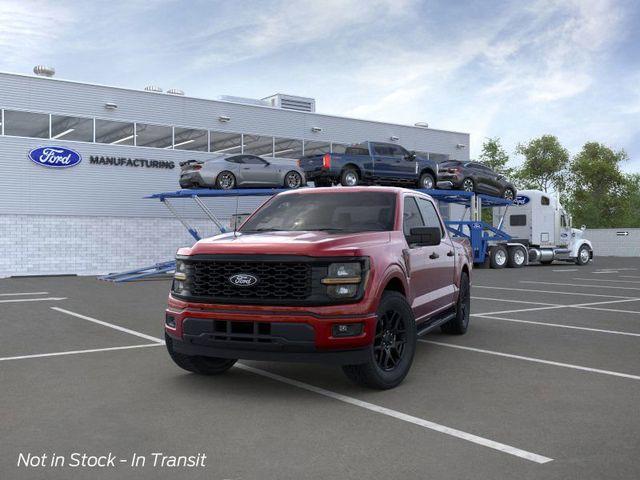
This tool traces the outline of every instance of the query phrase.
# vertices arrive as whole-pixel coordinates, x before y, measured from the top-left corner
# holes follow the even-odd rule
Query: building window
[[[132,123],[116,121],[96,119],[95,124],[95,141],[98,143],[125,145],[134,145],[134,124]]]
[[[328,142],[308,141],[304,140],[304,155],[320,155],[326,153],[330,153],[331,149],[331,144]]]
[[[242,135],[240,134],[219,132],[210,131],[210,144],[211,142],[210,150],[212,153],[229,154],[233,154],[242,153]]]
[[[261,156],[266,156],[273,157],[273,137],[261,136],[244,134],[244,153]]]
[[[173,149],[186,150],[199,151],[208,152],[208,133],[206,130],[188,129],[189,128],[174,127],[174,142]]]
[[[8,110],[4,110],[4,134],[11,136],[18,136],[49,139],[49,115],[45,114]]]
[[[51,115],[51,139],[56,139],[87,142],[93,142],[93,119],[58,115]]]
[[[275,137],[274,142],[274,152],[273,156],[279,158],[289,158],[298,159],[303,156],[303,142],[300,140],[280,138]]]
[[[171,127],[158,125],[136,123],[135,137],[137,146],[160,148],[172,148],[172,137],[173,133]]]

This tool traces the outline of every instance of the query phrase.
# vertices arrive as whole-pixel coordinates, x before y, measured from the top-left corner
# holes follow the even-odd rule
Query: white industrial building
[[[469,160],[469,134],[432,129],[425,126],[409,126],[354,119],[316,113],[314,99],[279,94],[260,100],[226,97],[216,100],[189,97],[178,90],[163,91],[155,87],[137,90],[75,82],[47,77],[0,73],[0,173],[2,179],[0,193],[0,276],[64,274],[98,274],[124,270],[171,259],[177,248],[193,241],[182,225],[159,202],[142,198],[149,194],[178,190],[179,162],[190,159],[208,159],[215,153],[250,153],[295,159],[305,154],[343,151],[346,145],[366,140],[395,142],[439,161],[449,158]],[[48,168],[29,159],[29,151],[46,147],[64,148],[76,152],[81,161],[69,168]],[[194,208],[184,205],[181,212],[206,233],[214,233],[213,226]],[[221,218],[227,220],[236,207],[235,200],[209,200],[209,207]],[[239,212],[252,211],[264,198],[241,197]],[[47,69],[38,69],[38,73],[50,74]]]

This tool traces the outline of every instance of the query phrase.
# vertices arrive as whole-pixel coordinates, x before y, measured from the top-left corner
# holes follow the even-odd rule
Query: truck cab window
[[[440,228],[443,239],[445,237],[445,231],[439,217],[435,207],[433,203],[428,200],[421,198],[418,199],[419,208],[425,223],[425,226],[430,227],[436,227]]]
[[[543,196],[541,198],[541,205],[546,206],[550,205],[550,201],[549,197]]]
[[[425,226],[425,224],[417,204],[415,197],[405,197],[404,202],[403,225],[403,231],[405,236],[410,235],[411,228]]]

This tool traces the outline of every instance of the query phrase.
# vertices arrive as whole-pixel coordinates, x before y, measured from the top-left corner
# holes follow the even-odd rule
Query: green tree
[[[517,146],[516,153],[525,157],[521,167],[516,173],[516,179],[521,187],[539,189],[547,192],[552,189],[559,191],[564,190],[566,171],[569,161],[569,151],[563,147],[554,135],[544,135]]]
[[[640,190],[640,180],[632,176],[625,176],[620,169],[620,163],[627,159],[627,155],[623,150],[615,151],[603,144],[596,142],[588,142],[572,160],[569,171],[568,207],[573,215],[576,224],[584,224],[594,227],[606,227],[629,226],[624,224],[630,221],[630,215],[632,211],[632,203],[637,200],[637,195]]]
[[[485,139],[482,147],[482,151],[478,159],[480,163],[481,163],[499,173],[508,177],[513,176],[513,168],[507,166],[510,160],[510,157],[504,149],[502,145],[499,137],[491,137]]]

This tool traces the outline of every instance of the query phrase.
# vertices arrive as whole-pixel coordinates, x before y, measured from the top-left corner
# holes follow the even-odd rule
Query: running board
[[[419,336],[425,335],[434,329],[453,319],[456,315],[456,310],[443,314],[443,316],[437,316],[431,321],[426,325],[422,327],[417,327],[419,328],[417,334]]]

